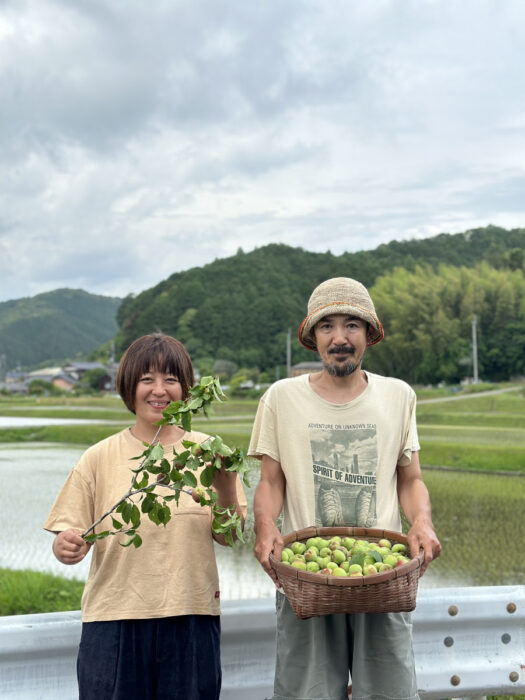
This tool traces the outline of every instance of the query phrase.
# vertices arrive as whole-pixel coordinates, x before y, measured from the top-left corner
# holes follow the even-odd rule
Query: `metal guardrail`
[[[525,586],[496,587],[452,588],[420,590],[413,616],[414,649],[419,690],[422,700],[503,694],[525,693]],[[0,699],[9,700],[76,700],[78,696],[76,681],[76,657],[80,631],[80,612],[0,617]],[[263,700],[272,696],[275,647],[274,601],[270,599],[227,601],[222,604],[222,651],[223,685],[221,700]]]
[[[413,614],[414,649],[420,697],[430,700],[449,697],[524,693],[525,689],[525,586],[490,587],[436,589],[421,591],[416,609]]]

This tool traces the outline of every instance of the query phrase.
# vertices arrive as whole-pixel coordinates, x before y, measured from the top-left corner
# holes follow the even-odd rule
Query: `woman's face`
[[[134,404],[137,425],[142,424],[150,426],[162,419],[162,413],[171,402],[182,399],[182,390],[181,385],[176,376],[155,370],[152,370],[142,375],[139,380],[135,392],[135,406]]]

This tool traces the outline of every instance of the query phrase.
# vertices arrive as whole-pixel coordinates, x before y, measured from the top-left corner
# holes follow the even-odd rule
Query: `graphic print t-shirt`
[[[368,385],[362,394],[347,404],[333,404],[323,399],[311,388],[308,375],[282,380],[272,385],[261,399],[254,425],[249,450],[251,456],[268,455],[280,463],[286,478],[283,529],[284,533],[310,526],[351,526],[374,527],[397,530],[401,527],[396,486],[396,467],[409,465],[412,453],[419,450],[415,416],[416,397],[412,389],[402,381],[367,373]]]
[[[309,438],[312,457],[315,503],[315,526],[332,526],[339,525],[372,527],[376,522],[376,486],[377,438],[375,425],[343,425],[335,427],[313,427],[309,425]]]

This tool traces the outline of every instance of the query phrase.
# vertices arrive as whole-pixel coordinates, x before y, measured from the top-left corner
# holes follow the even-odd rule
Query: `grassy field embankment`
[[[525,473],[525,385],[515,390],[472,395],[455,393],[446,401],[441,395],[438,402],[427,397],[419,402],[417,412],[419,433],[421,445],[421,462],[427,466],[440,466],[464,470],[496,471]]]
[[[48,574],[27,570],[12,570],[0,568],[0,616],[34,614],[45,612],[57,612],[75,610],[79,610],[84,585],[84,581],[70,580]]]

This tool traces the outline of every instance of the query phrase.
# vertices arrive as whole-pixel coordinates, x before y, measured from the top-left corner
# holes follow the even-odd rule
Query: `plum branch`
[[[163,445],[157,440],[163,425],[177,425],[187,432],[191,430],[192,416],[201,412],[207,416],[210,404],[214,401],[222,401],[226,398],[216,377],[203,377],[200,382],[192,387],[187,400],[171,402],[163,412],[163,419],[158,423],[159,428],[152,442],[144,444],[145,450],[134,459],[142,461],[137,468],[131,469],[132,475],[130,489],[110,509],[82,533],[82,537],[90,543],[111,535],[126,534],[129,538],[122,546],[140,547],[143,541],[138,532],[143,514],[155,524],[166,526],[171,518],[170,504],[173,500],[178,507],[181,492],[189,493],[201,506],[209,506],[212,511],[212,533],[223,536],[228,544],[233,545],[235,538],[243,540],[242,519],[233,506],[225,508],[217,504],[217,494],[212,487],[215,472],[223,468],[237,473],[247,486],[249,469],[243,450],[227,446],[220,436],[211,436],[200,444],[189,440],[182,440],[183,451],[173,451],[171,459],[166,458]],[[111,516],[113,529],[95,532],[95,528],[105,519]],[[165,489],[171,493],[165,495],[156,489]]]

